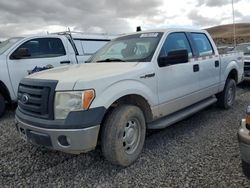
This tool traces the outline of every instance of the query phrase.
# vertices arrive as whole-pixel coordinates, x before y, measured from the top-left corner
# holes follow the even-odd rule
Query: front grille
[[[18,90],[18,107],[20,111],[28,115],[40,118],[47,119],[52,119],[54,118],[53,107],[54,100],[55,88],[57,84],[57,81],[49,80],[45,80],[29,79],[25,78],[20,82]]]
[[[244,65],[244,71],[245,71],[249,72],[250,70],[250,62],[245,62]]]

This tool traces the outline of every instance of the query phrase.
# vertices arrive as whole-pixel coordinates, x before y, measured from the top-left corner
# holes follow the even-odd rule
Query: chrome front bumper
[[[81,129],[47,129],[33,126],[25,123],[20,120],[16,117],[16,127],[21,137],[25,140],[34,144],[44,146],[56,150],[62,151],[68,153],[72,153],[77,154],[87,152],[96,148],[100,126],[100,125],[90,127]]]

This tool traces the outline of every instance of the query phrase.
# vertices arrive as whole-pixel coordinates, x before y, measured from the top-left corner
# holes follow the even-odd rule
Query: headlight
[[[57,92],[55,98],[54,109],[55,115],[55,119],[65,119],[71,111],[76,111],[87,110],[90,106],[95,97],[95,93],[94,90],[84,90],[86,91],[82,91],[62,92]]]

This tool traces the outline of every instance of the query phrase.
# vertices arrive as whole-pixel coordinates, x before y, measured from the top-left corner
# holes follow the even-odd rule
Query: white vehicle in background
[[[240,43],[242,44],[238,44],[235,48],[234,50],[236,51],[240,51],[244,53],[244,75],[246,78],[250,78],[250,43]]]
[[[5,110],[6,102],[11,103],[17,101],[17,91],[20,80],[26,76],[36,68],[45,69],[47,67],[51,68],[65,65],[83,63],[93,54],[99,49],[112,39],[116,37],[115,35],[97,34],[89,34],[65,32],[60,33],[49,34],[41,36],[41,35],[25,37],[21,37],[11,38],[0,43],[0,114],[0,118]]]

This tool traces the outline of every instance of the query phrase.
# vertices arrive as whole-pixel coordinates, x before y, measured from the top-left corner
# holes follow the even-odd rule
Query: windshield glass
[[[164,33],[155,32],[153,33],[147,33],[130,35],[121,37],[114,40],[108,43],[102,48],[94,55],[90,58],[89,62],[91,63],[102,62],[147,62],[151,61],[152,58],[156,48],[163,34]]]
[[[250,55],[250,44],[244,44],[236,46],[235,50],[236,49],[237,51],[241,51],[245,54],[243,55]]]
[[[7,40],[0,43],[0,54],[4,53],[7,49],[8,49],[18,41],[22,39],[22,37],[17,37],[15,38],[11,38]]]

